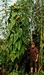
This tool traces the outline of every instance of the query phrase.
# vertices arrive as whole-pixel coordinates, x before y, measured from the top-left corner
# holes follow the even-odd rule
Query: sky
[[[18,0],[11,0],[10,5],[13,5],[15,1],[16,2]],[[3,35],[1,35],[2,33],[0,28],[0,38],[3,38]],[[0,0],[0,4],[1,5],[2,4],[2,0]],[[1,6],[0,6],[0,11],[2,8]],[[0,13],[1,16],[1,11]]]
[[[12,1],[11,4],[12,4],[18,0],[10,0]],[[2,4],[2,0],[0,0],[0,4]]]

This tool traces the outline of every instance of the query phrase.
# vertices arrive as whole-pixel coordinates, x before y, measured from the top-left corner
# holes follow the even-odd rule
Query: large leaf
[[[6,36],[6,38],[8,38],[10,34],[9,30]]]
[[[8,24],[8,28],[10,31],[15,24],[15,19],[14,19],[11,17],[10,21],[11,19],[11,23]]]
[[[22,29],[20,27],[18,32],[19,36],[20,38],[22,35]]]
[[[13,26],[11,23],[8,25],[8,30],[11,30]]]
[[[17,41],[13,46],[13,52],[16,51],[18,44],[17,46]]]
[[[14,36],[14,42],[12,43],[16,44],[15,43],[18,39],[18,33],[15,33]]]
[[[19,40],[18,43],[18,47],[17,45],[19,51],[20,49],[22,44],[22,40]]]
[[[17,12],[12,11],[12,18],[14,18],[17,14]]]
[[[11,25],[15,25],[15,20],[12,16],[11,19]]]
[[[20,54],[24,54],[25,46],[23,44],[20,51]]]
[[[19,35],[20,38],[22,35],[22,29],[20,28],[16,28],[16,30]]]
[[[13,62],[16,57],[16,55],[12,53],[10,54],[10,58],[12,61]]]
[[[10,39],[8,43],[10,46],[13,42],[13,34],[11,34],[10,37]]]

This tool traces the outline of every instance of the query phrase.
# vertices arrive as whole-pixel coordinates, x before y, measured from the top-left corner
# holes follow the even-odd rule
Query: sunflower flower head
[[[15,8],[16,4],[16,3],[14,3],[13,5]]]

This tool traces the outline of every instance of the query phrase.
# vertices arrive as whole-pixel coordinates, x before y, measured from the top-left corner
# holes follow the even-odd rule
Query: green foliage
[[[25,50],[25,44],[27,44],[30,43],[31,40],[30,40],[30,34],[31,32],[30,32],[30,25],[32,25],[33,24],[35,28],[35,30],[34,31],[33,34],[38,34],[36,35],[37,37],[36,38],[34,38],[34,41],[35,43],[38,43],[37,46],[39,49],[40,47],[38,47],[40,40],[38,39],[38,36],[40,38],[40,36],[39,36],[40,34],[39,34],[40,29],[38,23],[39,23],[39,20],[42,21],[40,20],[41,12],[40,15],[39,15],[40,10],[38,10],[38,6],[40,7],[40,3],[38,3],[38,5],[37,5],[37,3],[34,4],[34,2],[32,0],[29,1],[29,0],[25,1],[26,0],[18,1],[18,3],[16,4],[16,6],[13,5],[13,6],[10,7],[10,14],[8,19],[8,27],[7,28],[8,28],[8,34],[7,35],[8,37],[7,37],[7,46],[10,54],[9,55],[10,55],[10,58],[12,60],[13,63],[15,59],[18,58],[19,59],[20,58],[20,55],[24,54],[24,50]],[[34,18],[32,19],[32,22],[29,22],[29,18]],[[31,8],[32,8],[32,11],[31,11]],[[31,4],[29,5],[29,4]],[[33,5],[35,5],[33,6]],[[37,9],[35,10],[35,9]],[[39,11],[37,12],[37,11]],[[33,22],[35,22],[33,23]],[[38,2],[38,1],[37,1]],[[36,6],[36,7],[35,7]],[[36,12],[36,13],[35,12]],[[36,24],[36,25],[35,25]],[[36,40],[37,39],[37,40]]]
[[[44,75],[44,71],[42,69],[40,72],[40,75]]]
[[[7,48],[6,41],[7,40],[1,40],[0,44],[1,42],[0,49],[0,67],[1,65],[4,70],[4,65],[6,65],[6,69],[7,69],[8,61],[10,60],[9,56],[9,52]]]
[[[29,8],[31,8],[30,6],[28,6],[28,4],[27,4],[27,6],[24,5],[24,7],[23,7],[23,4],[20,2],[20,6],[19,3],[16,6],[12,6],[10,7],[10,15],[8,19],[8,27],[7,27],[8,28],[8,34],[7,34],[8,37],[7,37],[7,46],[8,46],[8,49],[10,53],[10,57],[13,63],[16,57],[19,59],[19,58],[21,54],[24,54],[25,46],[26,43],[30,42],[30,40],[27,39],[30,39],[30,36],[29,36],[29,27],[31,26],[29,25],[28,16],[29,15]],[[22,1],[25,4],[25,3],[28,3],[26,1]],[[26,10],[27,10],[27,13],[26,13]],[[24,10],[26,8],[26,10]],[[28,6],[28,7],[27,6]],[[28,14],[27,14],[28,13]]]
[[[2,44],[4,43],[0,42],[0,65],[4,66],[5,63],[7,65],[7,69],[6,70],[10,72],[11,71],[13,71],[11,70],[15,68],[15,63],[14,61],[16,58],[20,60],[20,57],[23,53],[24,55],[25,48],[25,44],[26,46],[29,42],[30,44],[31,39],[30,41],[31,37],[30,39],[31,34],[30,36],[31,33],[30,30],[30,25],[33,26],[35,26],[35,30],[34,30],[33,34],[37,34],[35,35],[38,37],[34,38],[34,42],[37,43],[37,48],[39,45],[40,41],[41,40],[37,38],[40,38],[40,33],[41,23],[40,25],[38,24],[42,22],[41,21],[42,17],[41,19],[41,13],[40,13],[42,9],[43,12],[43,6],[41,9],[39,2],[38,1],[34,4],[33,0],[18,0],[15,7],[13,4],[10,8],[10,12],[8,20],[7,33],[6,39],[6,43]],[[23,75],[24,73],[24,69],[20,69],[19,74],[20,75]],[[18,74],[19,73],[14,71],[9,74],[10,75],[18,75]],[[40,73],[40,75],[43,75],[44,73],[42,70]],[[29,23],[29,18],[33,20],[30,22]],[[6,13],[6,17],[7,15],[7,11],[5,11]],[[5,21],[5,24],[7,24],[7,21]],[[14,65],[14,68],[11,67],[13,67]],[[32,7],[32,11],[31,9]],[[42,16],[43,18],[43,15]],[[40,47],[39,48],[40,50]]]
[[[17,74],[19,73],[14,71],[9,74],[10,75],[19,75]]]

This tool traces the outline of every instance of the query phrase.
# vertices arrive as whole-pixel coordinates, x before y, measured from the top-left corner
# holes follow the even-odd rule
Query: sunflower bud
[[[16,19],[17,20],[21,17],[19,16],[17,16]]]

